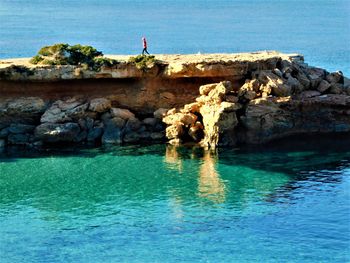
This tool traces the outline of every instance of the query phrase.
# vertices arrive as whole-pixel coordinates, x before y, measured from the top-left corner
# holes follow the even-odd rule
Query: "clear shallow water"
[[[338,141],[311,142],[307,144],[295,142],[288,145],[279,144],[257,149],[226,150],[213,154],[197,149],[175,148],[158,145],[152,146],[131,146],[55,154],[24,156],[1,156],[0,163],[0,251],[1,262],[346,262],[350,261],[350,146],[350,142]]]
[[[76,152],[26,156],[19,154],[0,157],[0,262],[249,262],[350,262],[350,143],[339,140],[326,141],[322,144],[304,140],[309,144],[292,142],[287,145],[270,146],[259,149],[225,150],[213,156],[200,150],[182,149],[177,150],[163,146],[135,147],[123,147],[106,150],[85,150]],[[147,35],[152,53],[238,52],[275,49],[285,52],[299,52],[305,54],[307,63],[333,70],[340,70],[350,76],[350,2],[346,0],[302,0],[178,1],[128,1],[66,0],[56,1],[0,0],[0,58],[33,56],[41,46],[58,42],[90,44],[107,53],[140,53],[140,35]]]
[[[112,0],[62,0],[58,1],[36,0],[0,0],[0,58],[33,56],[41,46],[60,42],[90,44],[107,53],[128,54],[136,54],[141,52],[141,35],[147,36],[151,53],[241,52],[263,50],[278,50],[284,52],[296,52],[304,54],[309,64],[326,68],[331,71],[342,70],[346,75],[350,76],[350,1],[346,0],[205,0],[180,0],[176,1],[158,0],[134,0],[130,1]]]

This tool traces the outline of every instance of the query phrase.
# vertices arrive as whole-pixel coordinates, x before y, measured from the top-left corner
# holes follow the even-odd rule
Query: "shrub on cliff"
[[[37,55],[33,57],[30,61],[32,64],[53,65],[80,65],[85,66],[94,70],[99,70],[103,66],[112,66],[117,64],[118,62],[115,60],[102,57],[103,53],[97,50],[91,46],[85,46],[78,44],[72,46],[68,44],[59,43],[51,46],[46,46],[40,49]]]
[[[136,67],[142,70],[146,70],[149,68],[153,67],[155,64],[156,63],[155,56],[151,55],[148,56],[144,55],[137,55],[139,56],[129,58],[129,62],[130,62],[136,65]]]

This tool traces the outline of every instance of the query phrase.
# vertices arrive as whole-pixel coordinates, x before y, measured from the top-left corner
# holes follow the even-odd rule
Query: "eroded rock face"
[[[69,146],[79,143],[110,144],[133,143],[141,141],[161,141],[164,137],[165,131],[165,127],[159,118],[147,117],[140,120],[129,109],[113,108],[109,99],[100,98],[89,100],[73,97],[51,102],[45,102],[40,99],[34,98],[1,101],[2,113],[5,117],[0,120],[0,137],[2,144],[19,145],[34,147],[44,145],[48,143],[70,143],[66,145]],[[165,110],[159,109],[153,114],[158,117]],[[21,117],[20,112],[25,118],[17,118],[17,116]],[[22,106],[22,108],[15,108]]]
[[[171,144],[190,143],[213,149],[218,146],[230,146],[240,143],[262,143],[278,138],[298,133],[350,132],[350,81],[340,72],[330,73],[322,69],[307,66],[300,57],[296,60],[288,57],[274,56],[263,61],[235,60],[205,62],[201,61],[181,63],[174,62],[150,73],[138,73],[136,84],[117,94],[103,96],[99,94],[90,97],[82,94],[72,96],[62,95],[59,99],[31,97],[7,98],[0,98],[0,148],[4,149],[8,145],[38,146],[48,143],[61,143],[70,146],[74,144],[113,144],[163,141],[165,134]],[[54,80],[71,77],[71,68],[63,67],[52,71],[48,68],[38,69],[37,73],[44,69]],[[98,78],[127,78],[127,71],[118,77],[114,69],[103,69]],[[176,90],[170,90],[164,86],[169,80],[182,77]],[[199,87],[198,91],[193,90],[193,85],[205,82],[196,78],[203,78],[209,82],[216,81]],[[19,79],[19,72],[15,72],[12,78]],[[86,72],[78,72],[83,79]],[[108,71],[111,76],[103,76]],[[35,72],[32,78],[38,77]],[[124,63],[125,69],[129,66]]]
[[[242,124],[244,128],[244,142],[253,143],[261,143],[295,134],[310,133],[345,132],[350,132],[350,117],[347,111],[350,109],[350,97],[346,95],[327,94],[327,95],[308,97],[302,97],[299,99],[292,99],[288,97],[280,98],[257,99],[250,102],[247,107],[245,115],[241,117]]]
[[[17,123],[28,124],[36,123],[47,107],[47,102],[40,98],[34,97],[22,97],[20,98],[0,100],[0,129],[13,123]]]
[[[196,98],[196,102],[188,104],[180,109],[171,109],[162,120],[168,125],[166,135],[172,145],[187,142],[199,142],[198,130],[202,132],[203,138],[199,144],[208,148],[214,148],[221,145],[225,146],[234,145],[238,143],[258,144],[295,134],[312,133],[350,132],[350,102],[348,79],[343,76],[341,72],[329,73],[322,69],[310,67],[302,63],[290,61],[282,61],[279,68],[251,72],[251,79],[246,79],[244,84],[238,89],[233,89],[231,82],[224,82],[204,85],[199,88],[200,96]],[[182,121],[189,114],[195,114],[196,118],[189,122]]]
[[[163,118],[163,122],[167,124],[166,135],[172,144],[177,144],[188,141],[199,143],[205,147],[216,147],[219,145],[231,145],[235,143],[234,129],[238,122],[235,111],[241,108],[240,104],[232,101],[238,101],[238,100],[232,87],[232,83],[228,81],[224,81],[219,83],[201,86],[200,91],[201,96],[197,98],[197,102],[185,105],[182,109],[177,110],[173,109],[168,111],[167,115]],[[227,96],[230,101],[225,101]]]

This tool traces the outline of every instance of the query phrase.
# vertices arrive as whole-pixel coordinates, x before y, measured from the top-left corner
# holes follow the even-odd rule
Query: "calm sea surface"
[[[173,148],[162,145],[148,146],[128,146],[104,149],[25,156],[17,154],[0,157],[0,262],[213,262],[350,262],[350,192],[350,140],[308,140],[308,144],[298,141],[284,145],[280,143],[256,149],[223,150],[216,153],[203,152],[199,149]]]
[[[0,0],[0,58],[33,56],[41,46],[59,42],[78,43],[93,45],[107,54],[136,54],[141,52],[141,36],[145,35],[148,39],[150,53],[241,52],[263,50],[278,50],[284,52],[296,52],[304,54],[309,64],[324,67],[331,71],[340,70],[350,76],[350,0],[179,0],[175,1],[165,0],[62,0],[57,1],[45,0]]]
[[[314,140],[307,138],[251,149],[222,150],[216,153],[208,153],[198,149],[175,148],[158,145],[152,146],[128,146],[105,149],[78,150],[43,154],[9,154],[0,156],[0,262],[277,262],[350,262],[350,138]],[[308,63],[326,68],[331,71],[339,69],[350,76],[350,1],[315,0],[303,1],[264,0],[226,1],[160,1],[64,0],[56,1],[0,0],[0,58],[33,56],[42,45],[60,42],[91,44],[106,53],[137,54],[141,50],[140,37],[147,35],[151,53],[240,52],[262,50],[275,50],[304,53]]]

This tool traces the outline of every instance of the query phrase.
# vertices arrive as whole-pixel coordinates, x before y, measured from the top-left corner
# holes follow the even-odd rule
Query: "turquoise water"
[[[277,145],[255,149],[236,149],[209,153],[199,149],[174,148],[161,145],[149,146],[128,146],[112,148],[28,156],[18,155],[3,156],[0,160],[0,262],[321,262],[350,262],[350,141],[326,141],[322,144],[308,140],[308,146],[298,141],[289,146]]]
[[[346,75],[350,75],[350,1],[346,0],[187,0],[170,1],[166,0],[62,0],[58,1],[38,0],[0,0],[0,58],[33,56],[42,45],[60,42],[91,44],[106,53],[129,54],[141,53],[141,35],[147,35],[150,53],[179,53],[238,52],[262,50],[277,50],[285,52],[298,52],[304,54],[308,63],[326,68],[331,71],[342,70]]]
[[[224,150],[211,154],[198,149],[177,149],[164,146],[128,146],[105,149],[90,149],[40,154],[18,152],[0,156],[0,262],[239,262],[350,262],[350,141],[338,137],[331,140],[313,141],[307,138],[253,149]],[[308,63],[331,70],[341,70],[350,76],[350,2],[346,0],[273,0],[161,1],[63,0],[57,1],[29,0],[0,0],[0,58],[32,56],[43,45],[59,42],[90,44],[107,53],[140,53],[140,36],[147,35],[151,53],[237,52],[275,49],[285,52],[297,52],[305,54]]]

